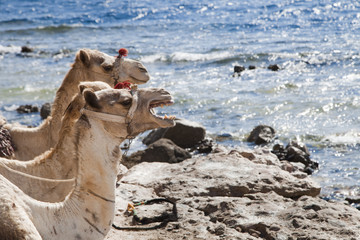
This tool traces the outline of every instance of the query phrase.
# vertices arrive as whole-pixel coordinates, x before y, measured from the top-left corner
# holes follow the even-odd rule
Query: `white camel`
[[[106,89],[95,92],[89,89],[82,90],[87,105],[81,110],[82,114],[73,126],[69,129],[62,128],[62,134],[66,139],[66,146],[70,149],[62,149],[68,153],[67,157],[78,164],[73,188],[64,201],[56,203],[50,203],[38,201],[30,197],[5,177],[0,174],[0,239],[88,239],[104,239],[111,226],[114,217],[115,195],[115,184],[120,153],[119,144],[127,138],[132,137],[146,130],[161,127],[170,127],[174,125],[174,121],[170,119],[165,119],[154,114],[151,108],[172,103],[171,95],[163,89],[149,88],[151,89],[140,89],[134,92],[123,89]],[[56,158],[60,150],[56,146],[48,156]]]
[[[103,81],[113,87],[116,83],[121,82],[128,81],[132,83],[141,84],[146,83],[150,77],[145,67],[138,61],[127,59],[121,56],[117,57],[110,56],[97,50],[81,49],[76,55],[75,61],[66,75],[60,87],[56,93],[55,99],[52,108],[51,114],[40,126],[33,128],[29,128],[15,124],[6,124],[5,126],[10,132],[15,149],[15,153],[12,158],[20,160],[30,160],[48,150],[57,143],[59,136],[59,131],[61,124],[61,118],[66,108],[69,104],[72,98],[77,92],[79,83],[85,81]]]

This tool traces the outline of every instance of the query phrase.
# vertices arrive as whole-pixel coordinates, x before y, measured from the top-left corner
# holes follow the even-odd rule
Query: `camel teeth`
[[[170,118],[166,115],[165,114],[164,119],[168,119]]]

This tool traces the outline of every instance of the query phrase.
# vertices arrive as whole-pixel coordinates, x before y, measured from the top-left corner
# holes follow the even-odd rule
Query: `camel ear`
[[[90,64],[90,55],[86,52],[87,51],[82,49],[79,51],[79,55],[78,53],[80,61],[86,66],[89,66]]]
[[[83,91],[83,95],[87,104],[92,107],[95,108],[100,109],[101,107],[99,103],[99,100],[96,94],[90,89],[86,89]]]
[[[80,84],[79,87],[80,93],[82,94],[84,90],[85,88],[86,90],[87,86],[83,84]]]

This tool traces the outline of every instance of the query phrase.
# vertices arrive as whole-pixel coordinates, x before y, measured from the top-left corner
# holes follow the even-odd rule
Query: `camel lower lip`
[[[149,78],[146,80],[138,79],[131,76],[131,79],[128,80],[131,82],[133,82],[137,84],[142,84],[147,82],[150,78]]]

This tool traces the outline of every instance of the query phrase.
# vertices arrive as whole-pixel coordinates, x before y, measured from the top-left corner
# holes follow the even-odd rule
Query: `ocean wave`
[[[0,30],[0,33],[6,34],[11,33],[24,34],[36,32],[47,33],[61,33],[75,29],[84,27],[84,25],[80,23],[76,24],[66,24],[54,25],[50,25],[46,26],[42,25],[34,27],[33,25],[31,26],[25,26],[14,28]],[[93,28],[95,27],[89,26],[85,26],[88,28]]]
[[[0,45],[0,54],[13,53],[20,53],[22,48],[21,46],[15,46],[9,45],[11,46],[6,46]]]
[[[159,53],[141,57],[141,61],[146,63],[159,62],[169,62],[173,63],[180,62],[190,62],[211,61],[217,61],[233,57],[236,55],[233,53],[228,52],[224,51],[225,52],[221,52],[199,53],[176,52],[169,54]]]
[[[43,31],[56,32],[60,32],[73,29],[76,28],[80,28],[84,26],[82,23],[78,23],[76,24],[63,24],[57,25],[43,26],[39,26],[34,29],[34,30]]]
[[[350,130],[349,132],[343,133],[333,134],[326,136],[322,139],[322,142],[326,143],[328,145],[332,146],[347,145],[354,146],[358,144],[360,144],[360,132],[356,130]]]

